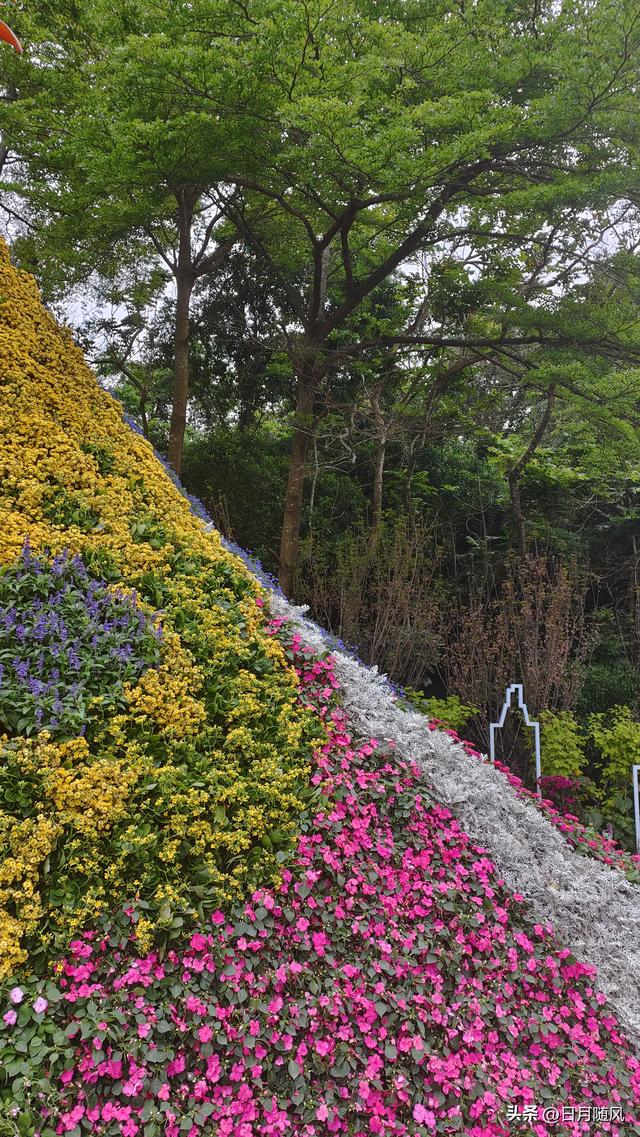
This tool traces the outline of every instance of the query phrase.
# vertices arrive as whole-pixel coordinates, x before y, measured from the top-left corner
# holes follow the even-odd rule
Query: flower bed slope
[[[224,549],[217,533],[208,533],[145,442],[123,420],[121,408],[98,384],[71,338],[42,307],[34,279],[12,268],[6,246],[0,241],[0,598],[4,608],[0,626],[0,978],[26,963],[41,969],[76,928],[138,893],[149,906],[140,933],[169,935],[190,920],[278,878],[281,860],[296,837],[298,816],[310,800],[309,766],[317,725],[296,703],[296,678],[278,643],[264,633],[263,590],[241,559]]]
[[[56,1093],[46,1096],[47,1134],[89,1132],[127,1137],[211,1133],[233,1137],[395,1134],[422,1137],[435,1133],[490,1137],[558,1132],[555,1115],[563,1116],[562,1133],[587,1133],[580,1110],[607,1118],[615,1105],[624,1113],[624,1123],[604,1120],[595,1133],[639,1134],[640,1066],[593,985],[593,972],[558,944],[549,927],[531,923],[521,897],[509,894],[490,861],[424,787],[420,770],[372,740],[358,743],[331,695],[337,686],[331,661],[309,658],[294,639],[305,702],[311,701],[329,726],[328,738],[318,754],[313,778],[327,804],[304,824],[295,857],[277,890],[261,890],[233,914],[215,911],[210,924],[164,956],[138,954],[135,940],[97,930],[76,939],[55,983],[20,992],[10,1022],[40,1039],[47,1016],[67,1048],[53,1054],[43,1040],[43,1062],[52,1062]],[[524,1116],[526,1109],[539,1109],[539,1118],[514,1128],[507,1118],[508,1106]]]
[[[640,1041],[640,891],[617,870],[570,847],[563,834],[526,794],[521,795],[502,771],[468,753],[468,749],[444,731],[430,730],[426,716],[401,708],[385,677],[341,651],[335,652],[335,666],[349,716],[359,733],[393,741],[402,755],[417,763],[439,800],[452,808],[471,837],[485,848],[512,890],[524,893],[538,922],[549,922],[578,956],[597,966],[599,987],[605,992],[632,1038]],[[293,623],[305,641],[322,651],[325,633],[305,617],[306,609],[290,605],[284,598],[272,596],[272,609]]]

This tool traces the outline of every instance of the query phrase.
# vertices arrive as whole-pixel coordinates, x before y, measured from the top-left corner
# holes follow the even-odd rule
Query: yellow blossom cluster
[[[62,832],[62,827],[56,820],[39,813],[35,818],[23,820],[10,826],[5,834],[3,843],[7,851],[0,868],[0,979],[6,976],[27,959],[27,954],[22,945],[23,938],[35,932],[43,915],[43,907],[39,892],[39,881],[42,869],[53,850]]]
[[[138,897],[146,909],[138,930],[148,939],[278,876],[280,864],[295,835],[298,819],[311,794],[308,780],[309,756],[320,732],[317,722],[298,706],[296,677],[279,644],[265,633],[265,610],[256,603],[264,591],[240,559],[225,550],[217,533],[207,531],[144,440],[125,423],[119,404],[99,386],[68,330],[60,327],[42,305],[34,279],[12,266],[7,246],[0,240],[0,568],[15,564],[27,536],[34,552],[54,555],[64,549],[81,556],[91,575],[137,594],[138,604],[163,627],[161,659],[122,691],[108,712],[90,705],[85,736],[55,741],[43,733],[31,739],[0,736],[0,978],[25,964],[28,949],[31,964],[101,912]]]
[[[167,632],[164,645],[163,660],[157,669],[147,671],[135,685],[126,685],[124,694],[129,710],[130,717],[138,723],[151,724],[164,735],[185,738],[196,733],[206,720],[206,711],[203,705],[193,694],[201,685],[199,673],[190,654],[182,647],[179,636]]]

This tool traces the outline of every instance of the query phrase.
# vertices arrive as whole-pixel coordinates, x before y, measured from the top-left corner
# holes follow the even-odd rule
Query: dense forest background
[[[37,274],[49,304],[72,325],[103,381],[229,537],[250,550],[319,621],[404,688],[408,698],[485,748],[508,682],[523,681],[529,707],[543,722],[545,790],[559,803],[632,843],[631,765],[640,759],[640,238],[637,94],[640,14],[633,3],[434,2],[242,3],[202,0],[186,5],[132,1],[123,5],[31,2],[23,14],[34,51],[27,62],[4,57],[0,130],[1,204],[17,262]],[[501,737],[502,755],[532,784],[531,746],[516,722]]]

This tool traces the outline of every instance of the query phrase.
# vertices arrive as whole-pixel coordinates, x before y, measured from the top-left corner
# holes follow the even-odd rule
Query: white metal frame
[[[640,769],[640,764],[633,764],[633,790],[636,840],[636,852],[640,854]]]
[[[490,723],[489,727],[490,749],[490,760],[495,765],[495,732],[503,727],[508,712],[511,708],[513,695],[517,693],[518,699],[518,707],[522,712],[525,724],[534,731],[534,739],[536,774],[536,785],[538,797],[542,798],[542,790],[540,784],[541,768],[540,726],[538,721],[531,719],[524,698],[523,684],[514,683],[507,687],[505,694],[505,698],[498,721]],[[640,767],[636,767],[636,788],[637,786],[637,771]],[[637,833],[640,822],[637,816]],[[636,804],[638,807],[638,798],[636,794]]]

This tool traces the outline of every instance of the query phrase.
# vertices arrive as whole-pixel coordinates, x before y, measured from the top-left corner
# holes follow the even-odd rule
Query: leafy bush
[[[640,677],[636,669],[625,659],[618,658],[592,662],[586,670],[576,705],[577,712],[585,717],[593,713],[602,713],[617,705],[635,705],[640,698]]]
[[[570,711],[547,711],[542,712],[539,717],[541,728],[541,763],[545,778],[552,777],[575,779],[582,773],[586,765],[585,742],[579,723]]]
[[[123,686],[159,663],[161,631],[136,603],[135,598],[98,580],[91,580],[81,559],[62,552],[50,563],[33,555],[27,541],[18,563],[0,571],[0,727],[10,733],[27,736],[44,729],[52,736],[70,737],[85,731],[89,717],[122,701]]]
[[[438,722],[455,731],[460,731],[473,716],[480,713],[478,708],[462,702],[458,696],[454,695],[441,699],[426,696],[423,692],[405,687],[403,693],[409,703],[422,713],[428,716],[430,720]]]
[[[189,439],[185,447],[182,474],[185,484],[206,506],[221,531],[258,555],[271,570],[277,561],[273,547],[273,534],[278,532],[281,518],[288,457],[287,440],[268,427],[243,430],[223,427],[213,431],[205,438]],[[258,486],[259,490],[259,508],[256,507]]]
[[[550,775],[540,777],[540,787],[545,798],[551,801],[555,808],[563,814],[570,812],[578,816],[579,798],[581,788],[579,779],[558,775]]]
[[[640,722],[634,718],[631,708],[627,706],[614,706],[609,714],[602,713],[590,716],[588,723],[590,737],[601,753],[600,776],[604,789],[610,793],[627,788],[630,783],[632,765],[640,760]]]
[[[426,681],[441,653],[442,639],[442,608],[437,577],[439,550],[434,546],[431,531],[420,522],[401,517],[375,533],[361,527],[345,535],[336,543],[329,545],[311,536],[302,545],[296,591],[309,602],[316,618],[345,642],[356,645],[364,662],[374,662],[397,682],[417,687]]]
[[[489,742],[488,724],[498,716],[507,685],[513,682],[523,682],[528,708],[556,710],[569,708],[573,705],[585,662],[593,647],[593,638],[586,626],[584,602],[585,582],[577,565],[530,554],[523,558],[512,557],[507,561],[505,576],[497,587],[487,578],[476,583],[467,601],[450,612],[447,629],[447,645],[443,660],[447,689],[481,708],[482,714],[474,720],[474,739],[486,749]],[[519,760],[519,773],[524,777],[530,767],[530,749],[520,745],[521,717],[512,714],[507,717],[500,741],[503,754],[512,760],[514,752]]]
[[[627,706],[615,706],[608,712],[590,716],[588,723],[590,739],[600,753],[596,759],[598,784],[601,788],[599,809],[604,820],[612,826],[614,834],[620,842],[630,849],[635,847],[635,828],[633,812],[632,783],[632,766],[640,761],[640,723],[634,716],[631,708]]]

